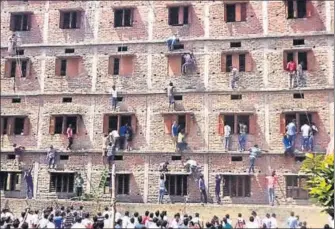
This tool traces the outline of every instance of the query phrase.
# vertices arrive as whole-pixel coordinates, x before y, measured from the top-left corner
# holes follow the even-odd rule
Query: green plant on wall
[[[334,215],[334,154],[328,154],[327,156],[321,155],[317,155],[310,153],[306,154],[306,158],[302,164],[301,171],[309,176],[307,183],[307,188],[309,192],[310,197],[323,207],[325,208],[322,210],[332,216]]]

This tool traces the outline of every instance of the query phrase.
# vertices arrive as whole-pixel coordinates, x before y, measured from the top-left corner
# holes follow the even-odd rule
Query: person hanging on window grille
[[[292,60],[288,62],[286,68],[289,73],[289,88],[293,88],[297,85],[295,85],[296,79],[296,72],[297,68],[296,63]]]
[[[18,145],[14,143],[13,145],[15,157],[16,163],[20,168],[21,160],[21,158],[23,153],[25,149],[26,148],[20,145]]]
[[[187,72],[191,72],[194,68],[195,62],[194,55],[192,54],[187,53],[183,55],[184,60],[184,64],[182,66],[182,72],[183,74],[187,74]]]
[[[170,82],[168,86],[165,90],[167,91],[167,94],[169,102],[169,109],[168,109],[169,111],[172,104],[172,109],[175,110],[175,104],[174,95],[174,91],[175,87],[174,87],[172,82]]]
[[[300,62],[297,67],[297,74],[296,81],[297,81],[296,83],[298,87],[300,87],[304,86],[305,79],[304,76],[303,71],[303,67],[304,63],[302,62]]]
[[[111,95],[112,93],[112,99],[111,97],[112,101],[112,109],[115,110],[116,110],[117,104],[117,91],[115,85],[113,85],[111,90],[110,91]]]
[[[310,135],[311,129],[310,124],[309,126],[306,122],[305,124],[301,126],[302,140],[301,149],[302,151],[307,150],[308,150],[309,146]]]
[[[194,160],[189,159],[191,158],[187,158],[186,161],[186,163],[184,163],[184,168],[185,168],[187,172],[191,172],[193,174],[197,172],[197,162]]]
[[[57,151],[56,150],[53,146],[54,145],[51,145],[47,153],[48,168],[50,169],[53,168],[53,169],[55,168],[56,154]]]
[[[107,158],[109,167],[111,167],[114,159],[115,151],[115,147],[113,147],[112,143],[109,143],[108,147],[107,148]]]
[[[240,122],[239,125],[239,151],[241,152],[245,151],[247,136],[246,135],[247,131],[247,127],[244,123]]]
[[[231,132],[231,128],[226,121],[224,128],[224,138],[225,146],[224,144],[225,150],[225,151],[229,151],[230,149]]]
[[[207,204],[207,196],[205,183],[203,175],[201,173],[199,181],[199,187],[200,195],[201,203],[204,204],[204,203]]]
[[[234,89],[238,87],[239,75],[239,71],[236,67],[230,66],[231,76],[231,88]]]
[[[309,141],[309,151],[313,152],[314,150],[314,136],[318,133],[318,129],[313,121],[310,126]]]
[[[12,56],[16,55],[17,45],[17,37],[15,33],[13,33],[8,39],[8,54]]]
[[[73,144],[73,131],[72,124],[69,124],[69,125],[66,132],[67,133],[68,143],[67,150],[71,150],[71,148]]]
[[[133,130],[131,126],[126,123],[126,136],[125,134],[126,142],[126,149],[127,151],[131,151],[132,149],[133,132]]]
[[[175,47],[175,45],[176,45],[178,44],[180,40],[174,35],[170,37],[167,39],[167,44],[169,51],[173,51]]]
[[[110,132],[109,135],[111,137],[111,141],[112,143],[113,149],[117,151],[119,147],[119,140],[120,136],[117,130],[114,130]]]
[[[284,145],[285,150],[284,153],[285,156],[288,155],[294,156],[294,153],[293,148],[291,144],[291,142],[288,135],[285,132],[283,135],[283,139],[282,141]]]
[[[83,192],[83,185],[84,181],[83,178],[82,178],[80,173],[78,173],[75,179],[74,185],[75,187],[76,195],[80,200]]]
[[[222,176],[218,175],[216,175],[215,182],[215,194],[217,203],[220,204],[221,202],[220,194],[221,184]]]
[[[296,125],[296,121],[294,118],[286,127],[287,132],[286,133],[288,136],[289,142],[290,140],[290,145],[292,146],[292,150],[294,153],[295,147],[295,143],[297,130]]]
[[[31,166],[31,168],[27,170],[25,170],[24,175],[24,179],[26,183],[26,199],[32,199],[33,197],[33,180],[31,172],[32,172],[33,166]]]
[[[250,155],[249,154],[250,161],[249,174],[251,173],[251,169],[254,174],[255,172],[254,168],[255,164],[255,161],[257,157],[261,154],[261,150],[259,148],[257,144],[255,145],[249,149]]]
[[[185,138],[185,130],[183,129],[178,133],[177,146],[178,152],[183,153],[187,148],[187,144]]]
[[[168,168],[169,162],[168,161],[160,163],[159,172],[168,172]]]

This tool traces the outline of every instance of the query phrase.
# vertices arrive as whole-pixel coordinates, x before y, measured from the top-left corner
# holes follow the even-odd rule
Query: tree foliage
[[[307,188],[309,192],[310,197],[323,207],[326,209],[322,210],[332,216],[334,215],[334,155],[330,154],[325,156],[323,155],[315,155],[310,153],[306,154],[306,158],[302,164],[301,171],[309,176],[307,183]]]

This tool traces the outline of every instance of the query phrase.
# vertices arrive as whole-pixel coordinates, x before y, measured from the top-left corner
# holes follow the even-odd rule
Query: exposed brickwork
[[[208,187],[210,202],[214,197],[214,175],[224,173],[245,174],[250,161],[246,153],[237,153],[237,135],[232,136],[232,152],[223,152],[222,136],[218,134],[218,117],[221,112],[249,112],[255,114],[256,119],[255,134],[247,135],[247,147],[257,144],[268,152],[256,161],[257,176],[251,176],[251,197],[237,198],[225,198],[223,203],[266,203],[265,180],[269,167],[278,171],[281,190],[275,190],[281,204],[298,204],[307,202],[286,199],[285,174],[298,174],[300,164],[291,158],[283,158],[280,128],[280,114],[284,112],[303,112],[310,111],[318,114],[312,118],[320,130],[315,140],[315,151],[324,151],[334,131],[333,127],[334,103],[333,87],[334,43],[331,34],[334,30],[334,2],[311,1],[312,13],[309,18],[287,19],[285,1],[248,1],[245,22],[225,22],[225,6],[221,1],[189,2],[190,25],[168,26],[168,7],[181,5],[173,1],[19,1],[1,1],[1,8],[1,39],[1,115],[24,115],[29,117],[29,135],[1,135],[2,162],[1,170],[18,170],[17,164],[7,158],[7,153],[12,151],[12,143],[24,145],[28,151],[23,157],[23,167],[27,168],[35,161],[37,198],[49,199],[69,197],[74,194],[49,193],[50,175],[47,168],[44,151],[52,144],[58,149],[64,150],[67,145],[66,135],[49,135],[50,115],[80,114],[79,133],[74,138],[73,152],[64,152],[70,156],[69,160],[59,161],[59,171],[82,172],[85,181],[84,192],[95,192],[107,163],[100,157],[103,138],[103,114],[113,114],[109,91],[114,84],[123,98],[116,114],[131,113],[136,114],[137,126],[133,142],[134,152],[118,152],[125,157],[116,163],[116,171],[130,174],[130,195],[118,195],[118,200],[124,202],[156,202],[158,197],[159,163],[169,159],[171,172],[182,174],[184,170],[181,161],[171,161],[171,156],[176,155],[171,137],[165,133],[164,116],[168,109],[168,99],[163,90],[171,80],[176,86],[177,95],[183,95],[182,101],[176,101],[176,111],[192,112],[191,125],[187,138],[190,149],[181,159],[191,157],[198,162]],[[31,60],[31,75],[26,79],[16,78],[14,91],[14,79],[5,76],[7,38],[13,33],[9,30],[11,12],[32,12],[31,31],[17,33],[21,38],[25,56]],[[307,87],[300,90],[288,91],[288,77],[283,68],[284,52],[294,49],[298,51],[309,50],[313,55],[309,62],[313,68],[306,71]],[[187,75],[169,77],[169,61],[170,56],[164,40],[174,34],[179,36],[186,49],[194,52],[197,65],[195,71]],[[240,90],[234,93],[229,86],[230,74],[222,71],[221,54],[229,51],[249,53],[251,57],[251,71],[240,73]],[[65,48],[75,48],[74,54],[79,56],[78,76],[56,76],[56,59],[65,56]],[[133,71],[131,75],[123,77],[111,75],[109,56],[124,56],[133,56]],[[59,25],[61,10],[81,10],[81,23],[79,29],[61,29]],[[121,8],[133,8],[133,27],[114,28],[114,11]],[[200,202],[200,197],[196,182],[189,176],[188,202]],[[22,191],[2,193],[6,197],[24,197],[24,184],[22,180]],[[165,196],[165,202],[185,202],[185,197]],[[243,162],[231,162],[231,154],[243,156]],[[305,39],[305,45],[293,46],[293,39]],[[232,41],[241,41],[241,48],[229,48]],[[61,103],[64,96],[72,96],[72,103]],[[304,93],[304,99],[293,99],[293,93]],[[242,100],[231,100],[231,94],[242,94]],[[129,47],[127,52],[117,52],[121,45]],[[12,103],[12,98],[21,97],[21,103]],[[104,200],[109,200],[110,194],[100,194]],[[300,134],[297,140],[300,145]]]

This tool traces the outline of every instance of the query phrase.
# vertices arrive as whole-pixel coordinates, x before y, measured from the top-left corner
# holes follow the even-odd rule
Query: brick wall
[[[12,151],[12,143],[25,145],[29,153],[22,158],[26,167],[33,161],[38,161],[38,198],[56,198],[56,193],[49,193],[49,174],[46,168],[44,154],[38,153],[47,149],[51,144],[62,151],[67,147],[66,135],[49,134],[50,115],[80,114],[79,128],[81,132],[74,137],[73,151],[68,161],[61,162],[62,170],[87,173],[94,184],[99,181],[104,165],[100,156],[103,134],[103,114],[112,113],[109,91],[112,85],[116,86],[123,99],[117,112],[132,112],[136,114],[137,128],[134,139],[134,153],[123,152],[124,160],[117,163],[117,170],[131,172],[131,187],[130,198],[119,196],[121,201],[148,202],[157,202],[158,168],[159,163],[174,154],[174,145],[169,135],[165,133],[164,116],[169,106],[164,89],[171,80],[175,84],[177,93],[183,96],[182,101],[176,101],[177,111],[192,112],[191,128],[187,138],[190,149],[187,153],[198,161],[209,185],[209,198],[213,198],[213,178],[218,171],[225,172],[235,169],[240,174],[245,172],[249,157],[243,153],[243,162],[230,162],[230,155],[223,152],[222,138],[218,133],[218,117],[221,112],[252,112],[256,118],[255,134],[247,135],[247,147],[257,144],[270,152],[257,161],[256,166],[261,172],[251,179],[252,197],[227,199],[227,203],[265,203],[263,180],[269,165],[278,167],[281,178],[286,173],[281,167],[285,164],[288,173],[297,173],[300,166],[290,159],[283,159],[280,126],[280,113],[285,112],[299,112],[312,111],[318,114],[315,120],[320,132],[316,137],[316,151],[324,151],[333,133],[333,89],[334,43],[332,39],[334,2],[308,1],[312,14],[303,19],[286,19],[285,1],[265,2],[251,2],[247,3],[246,22],[225,23],[225,5],[221,2],[189,2],[190,25],[168,26],[168,7],[179,6],[176,2],[110,1],[55,1],[1,1],[2,38],[1,45],[1,115],[28,115],[30,129],[28,135],[5,135],[1,137],[1,150]],[[32,12],[31,31],[17,33],[21,38],[25,56],[31,60],[31,76],[26,79],[16,79],[14,91],[14,79],[5,76],[5,63],[8,58],[7,39],[12,33],[10,29],[10,12]],[[307,60],[314,64],[312,70],[306,71],[307,87],[300,90],[288,91],[288,75],[283,69],[284,51],[293,50],[311,50],[313,59]],[[182,76],[169,76],[168,60],[170,56],[164,40],[175,33],[185,45],[185,50],[193,51],[197,64],[195,72]],[[241,73],[240,90],[234,93],[229,87],[230,74],[222,71],[221,55],[228,52],[244,52],[249,54],[252,60],[252,70]],[[65,48],[75,48],[75,53],[66,55],[81,57],[77,77],[56,76],[56,59],[65,55]],[[110,71],[109,58],[116,55],[122,58],[122,54],[133,57],[133,74],[124,77],[112,75]],[[60,12],[67,9],[81,11],[80,29],[60,29]],[[133,27],[114,28],[114,12],[121,6],[134,8]],[[197,188],[189,177],[189,201],[200,201]],[[177,172],[182,172],[182,166],[177,160],[170,165]],[[293,47],[293,39],[305,39],[305,45]],[[16,169],[12,161],[6,161],[1,168]],[[242,99],[233,102],[230,98],[231,94],[242,94]],[[232,41],[241,41],[241,48],[229,48]],[[237,135],[232,137],[233,154],[237,148]],[[293,93],[304,93],[304,99],[293,99]],[[72,103],[61,103],[64,96],[72,98]],[[93,187],[85,180],[85,191],[90,192]],[[129,47],[127,52],[117,52],[121,45]],[[12,98],[21,97],[21,103],[12,103]],[[281,195],[279,200],[285,203],[292,202]],[[167,197],[166,201],[184,201],[180,199]],[[6,154],[1,154],[2,159],[6,160]],[[9,193],[5,195],[23,195]],[[108,199],[108,193],[102,196]]]

